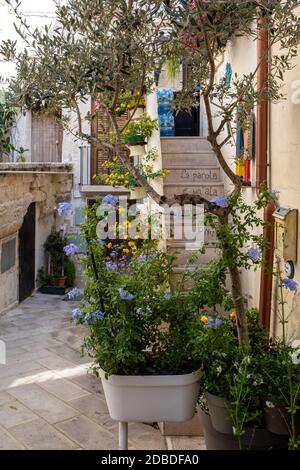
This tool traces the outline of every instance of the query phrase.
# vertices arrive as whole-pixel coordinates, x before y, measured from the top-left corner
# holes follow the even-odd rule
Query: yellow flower
[[[119,213],[121,214],[125,212],[125,208],[121,207],[119,207]]]
[[[208,322],[208,318],[207,315],[203,315],[200,317],[200,321],[205,324],[209,323]]]
[[[126,180],[125,179],[124,184],[128,184],[128,180]]]
[[[129,241],[128,244],[129,247],[135,247],[135,242],[131,241]]]
[[[128,248],[124,248],[122,251],[124,252],[122,253],[128,254],[129,253],[129,249]]]
[[[112,244],[110,241],[106,246],[107,246],[107,248],[111,249],[113,245]]]
[[[229,314],[229,318],[234,321],[236,320],[236,314],[234,311]]]

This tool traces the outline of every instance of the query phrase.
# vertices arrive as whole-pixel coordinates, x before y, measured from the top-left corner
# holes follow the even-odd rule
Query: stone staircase
[[[221,174],[219,165],[216,157],[208,141],[202,137],[165,137],[161,138],[162,158],[163,168],[168,169],[170,174],[164,179],[164,194],[168,197],[184,193],[200,195],[209,200],[216,196],[220,196],[224,195],[224,185],[221,179]],[[184,271],[188,268],[192,269],[196,266],[188,263],[188,259],[193,252],[189,246],[183,236],[181,239],[167,241],[167,251],[170,253],[178,252],[176,263],[176,272],[180,273]],[[199,256],[197,263],[206,264],[212,259],[218,256],[217,250],[213,248],[207,248],[206,253]],[[204,241],[213,241],[215,237],[210,228],[205,228]]]

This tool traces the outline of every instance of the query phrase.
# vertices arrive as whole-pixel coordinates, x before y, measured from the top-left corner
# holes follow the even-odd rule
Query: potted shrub
[[[122,133],[122,138],[124,142],[129,145],[141,145],[145,144],[146,139],[150,137],[154,130],[158,128],[157,122],[151,119],[147,114],[143,114],[140,118],[131,120],[126,129]]]
[[[85,342],[85,348],[94,360],[93,371],[101,377],[110,414],[113,419],[121,422],[136,421],[145,422],[164,421],[182,421],[190,419],[194,414],[199,388],[199,379],[193,372],[197,368],[193,358],[192,334],[199,321],[192,305],[187,301],[184,293],[171,287],[174,257],[156,250],[146,242],[130,253],[128,249],[122,249],[123,257],[117,256],[117,246],[97,240],[95,233],[97,224],[96,207],[88,210],[87,222],[82,226],[89,248],[89,257],[86,261],[86,270],[88,277],[85,289],[85,299],[80,308],[73,310],[73,320],[89,327]],[[108,247],[113,250],[108,256]],[[128,247],[135,242],[128,241]]]
[[[68,243],[67,237],[63,236],[58,232],[53,232],[48,238],[45,243],[44,248],[47,259],[47,269],[41,268],[38,273],[37,282],[40,292],[45,293],[63,295],[67,287],[73,287],[75,280],[75,266],[72,260],[68,258],[64,250]]]
[[[116,156],[111,160],[105,161],[102,165],[106,172],[106,173],[100,174],[101,181],[114,187],[123,186],[131,191],[130,199],[140,199],[148,196],[146,192],[143,188],[141,188],[135,178],[120,161]],[[150,182],[160,178],[165,178],[169,172],[163,169],[159,170],[154,170],[154,164],[158,157],[158,153],[157,149],[151,149],[140,158],[140,162],[135,165],[143,176]]]

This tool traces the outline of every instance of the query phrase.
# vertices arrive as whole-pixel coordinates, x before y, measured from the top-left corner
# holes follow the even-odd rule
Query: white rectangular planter
[[[124,422],[151,422],[170,421],[179,422],[188,420],[192,418],[194,414],[200,386],[198,377],[194,374],[151,376],[127,376],[111,375],[106,380],[104,371],[100,372],[104,391],[110,415],[113,420]]]

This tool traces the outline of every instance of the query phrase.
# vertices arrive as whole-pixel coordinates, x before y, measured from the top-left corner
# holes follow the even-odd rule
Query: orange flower
[[[136,242],[130,241],[128,243],[129,248],[130,247],[135,247],[136,244],[134,243]]]
[[[234,321],[236,320],[236,314],[234,311],[229,314],[229,318]]]

